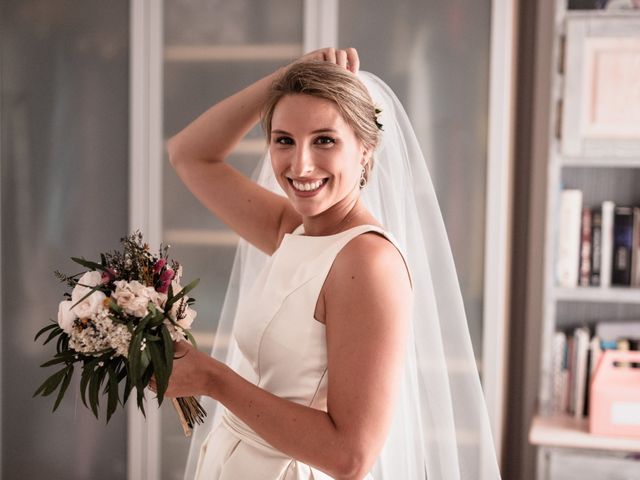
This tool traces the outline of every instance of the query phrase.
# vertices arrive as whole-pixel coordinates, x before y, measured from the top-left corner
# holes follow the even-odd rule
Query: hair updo
[[[321,61],[305,61],[296,63],[286,69],[285,73],[272,84],[269,94],[263,108],[262,117],[262,126],[268,140],[271,136],[272,118],[276,105],[284,96],[292,94],[303,94],[332,101],[337,107],[342,117],[353,130],[357,138],[371,154],[378,144],[380,132],[377,121],[376,108],[365,85],[353,74],[337,64]],[[365,176],[368,180],[370,170],[373,166],[373,155],[365,167]]]

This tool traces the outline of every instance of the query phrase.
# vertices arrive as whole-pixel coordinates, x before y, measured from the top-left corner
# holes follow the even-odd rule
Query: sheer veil
[[[414,308],[405,364],[393,421],[385,445],[371,473],[375,480],[478,480],[494,480],[500,478],[485,404],[471,343],[459,284],[445,227],[426,163],[406,113],[392,90],[375,75],[362,71],[358,74],[381,112],[379,119],[383,126],[380,144],[374,154],[374,166],[367,185],[361,192],[364,204],[395,238],[406,255],[413,276]],[[233,367],[238,364],[239,352],[232,335],[235,311],[267,257],[242,239],[237,249],[212,355]],[[207,422],[194,431],[185,478],[193,478],[201,445],[209,432],[219,421],[222,407],[208,397],[201,400],[208,413]],[[261,185],[275,192],[282,193],[274,177],[267,153],[252,177]]]

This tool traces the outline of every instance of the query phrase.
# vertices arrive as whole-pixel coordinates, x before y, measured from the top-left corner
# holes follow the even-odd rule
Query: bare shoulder
[[[408,268],[402,255],[393,243],[381,234],[374,232],[367,232],[356,237],[349,241],[336,257],[327,281],[331,290],[344,291],[354,287],[369,289],[375,291],[379,289],[394,290],[398,293],[410,293],[411,285]]]

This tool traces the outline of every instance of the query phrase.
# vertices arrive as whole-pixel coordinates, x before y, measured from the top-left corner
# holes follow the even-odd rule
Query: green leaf
[[[115,370],[110,364],[107,370],[109,378],[108,383],[108,393],[107,416],[106,423],[108,423],[111,417],[116,410],[118,403],[118,382]]]
[[[165,361],[165,359],[158,345],[154,342],[149,342],[146,347],[150,352],[153,370],[155,374],[157,387],[156,392],[158,400],[158,404],[161,405],[168,385],[169,375]]]
[[[117,305],[117,303],[111,298],[110,297],[109,304],[110,309],[118,313],[119,314],[123,314],[123,311],[121,307]]]
[[[64,357],[58,357],[60,358],[55,358],[44,363],[39,366],[42,367],[47,367],[58,364],[63,363],[67,363],[68,359]]]
[[[167,328],[163,326],[161,329],[161,333],[163,342],[163,348],[165,360],[165,364],[167,365],[167,370],[170,377],[172,370],[173,366],[174,352],[174,346],[169,332]]]
[[[73,257],[71,257],[71,260],[83,266],[92,270],[106,271],[106,267],[100,264],[95,262],[89,261],[83,258]]]
[[[63,379],[65,374],[67,370],[67,367],[64,368],[53,374],[44,381],[36,391],[33,395],[33,397],[38,395],[47,396],[51,394],[58,386]]]
[[[49,334],[45,341],[44,340],[43,345],[45,345],[51,341],[51,340],[57,336],[62,334],[63,332],[63,330],[59,328],[54,328]]]
[[[90,381],[89,392],[89,400],[91,409],[93,412],[95,417],[98,418],[99,396],[100,388],[105,377],[106,373],[106,368],[101,367],[95,370]]]
[[[94,373],[95,367],[98,363],[100,359],[99,358],[95,358],[89,361],[84,364],[81,376],[80,387],[81,398],[85,407],[89,408],[86,399],[86,390],[92,377]]]
[[[189,330],[183,330],[183,332],[192,345],[196,348],[198,348],[197,345],[195,338],[191,333]]]
[[[133,385],[129,377],[127,375],[126,380],[125,387],[123,395],[122,405],[124,406],[128,399],[131,392],[133,388]]]
[[[142,372],[140,367],[141,363],[141,357],[142,353],[140,349],[143,336],[143,332],[139,332],[141,333],[134,334],[129,347],[128,358],[129,370],[130,376],[134,385],[138,385],[138,379],[142,377]]]
[[[196,279],[190,283],[181,290],[174,296],[168,296],[165,306],[165,312],[168,312],[174,304],[197,286],[200,280],[201,279]]]
[[[53,407],[53,411],[55,412],[59,405],[70,383],[74,370],[73,365],[68,365],[67,370],[62,383],[57,397]]]
[[[58,325],[57,323],[53,323],[51,324],[46,326],[39,330],[35,336],[34,341],[34,342],[42,335],[48,331],[52,329],[54,329],[59,326]]]

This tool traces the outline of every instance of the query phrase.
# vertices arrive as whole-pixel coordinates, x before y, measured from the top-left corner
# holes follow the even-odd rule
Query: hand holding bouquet
[[[47,333],[45,344],[57,338],[55,357],[41,366],[65,365],[44,381],[33,395],[47,396],[59,389],[53,410],[57,409],[70,383],[76,364],[80,364],[81,370],[80,392],[83,403],[98,417],[100,391],[107,395],[107,423],[119,404],[124,405],[135,386],[138,406],[144,415],[144,390],[154,376],[158,403],[162,403],[172,369],[174,354],[174,342],[189,339],[195,346],[195,341],[189,331],[197,312],[190,307],[196,301],[186,295],[198,284],[197,279],[183,288],[181,284],[182,268],[176,261],[168,260],[168,246],[162,247],[157,256],[150,253],[148,245],[143,242],[141,233],[137,232],[122,239],[123,252],[101,253],[99,263],[71,257],[74,261],[89,270],[69,276],[56,271],[56,276],[73,289],[59,305],[58,320],[39,330],[35,339]],[[186,435],[196,423],[202,423],[205,412],[194,397],[173,399]],[[124,381],[124,387],[121,398],[119,384]]]

